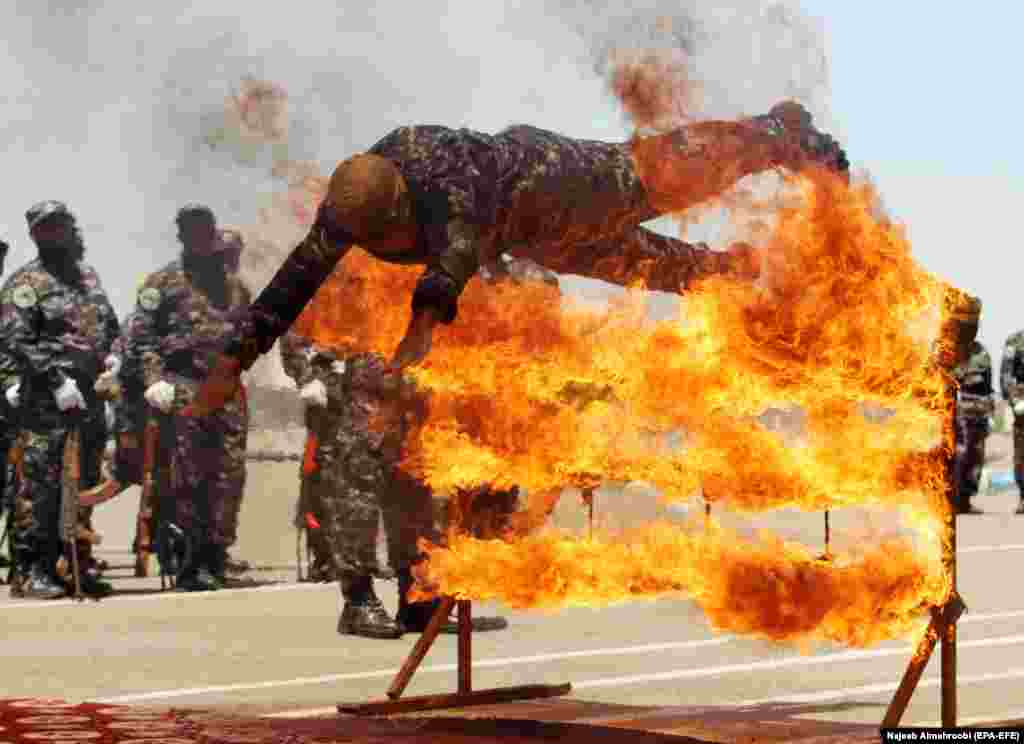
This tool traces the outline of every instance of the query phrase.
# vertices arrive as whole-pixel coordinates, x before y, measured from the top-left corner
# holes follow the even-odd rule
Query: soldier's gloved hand
[[[19,407],[20,403],[20,382],[8,387],[5,393],[5,397],[10,407],[15,408]]]
[[[306,384],[300,391],[300,399],[308,405],[323,407],[327,405],[327,393],[326,388],[323,382],[317,379]]]
[[[150,405],[164,413],[170,413],[175,399],[175,386],[165,381],[160,380],[147,388],[144,394],[145,399]]]
[[[104,413],[107,430],[109,432],[113,431],[116,421],[113,406],[111,406],[109,402],[104,402]]]
[[[119,355],[115,354],[108,354],[104,361],[105,371],[104,375],[108,373],[113,377],[118,376],[122,366],[122,361]]]
[[[1024,414],[1024,399],[1015,402],[1013,406],[1013,410],[1014,414],[1019,416]]]
[[[85,400],[75,381],[70,378],[66,378],[53,394],[57,405],[60,411],[65,412],[76,408],[81,409],[85,409],[86,405]]]

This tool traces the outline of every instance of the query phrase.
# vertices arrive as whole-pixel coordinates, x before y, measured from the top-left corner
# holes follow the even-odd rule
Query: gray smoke
[[[527,122],[580,137],[623,140],[631,130],[607,87],[608,57],[616,47],[680,48],[689,53],[701,93],[693,115],[757,113],[784,96],[798,96],[820,115],[826,110],[827,68],[816,26],[798,12],[778,4],[696,1],[576,2],[551,3],[540,0],[361,4],[319,0],[298,3],[206,2],[13,0],[14,12],[6,13],[0,64],[4,116],[0,121],[5,163],[0,235],[12,242],[11,269],[34,256],[22,214],[35,200],[65,199],[80,218],[90,256],[120,313],[130,310],[139,280],[178,254],[172,215],[184,202],[207,202],[225,224],[253,225],[269,194],[284,187],[269,171],[276,157],[315,160],[327,174],[339,159],[369,146],[398,124],[435,123],[494,131],[515,122]],[[217,139],[225,100],[246,76],[274,81],[288,92],[291,119],[286,153],[255,148],[242,153]],[[595,292],[587,283],[571,283],[570,290]]]

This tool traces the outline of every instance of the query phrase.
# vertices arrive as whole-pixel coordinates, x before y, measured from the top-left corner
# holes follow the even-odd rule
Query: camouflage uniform
[[[95,395],[94,384],[103,368],[103,361],[119,331],[119,324],[95,270],[79,261],[80,276],[74,282],[59,278],[38,258],[16,271],[5,284],[0,297],[0,382],[5,390],[20,383],[19,427],[23,453],[23,482],[18,483],[14,506],[14,548],[22,565],[52,572],[62,550],[59,529],[64,438],[75,425],[81,432],[81,487],[86,488],[99,483],[100,466],[107,435],[103,404]],[[86,403],[86,409],[61,412],[54,401],[54,391],[68,378],[74,380]],[[79,555],[88,585],[95,585],[95,564],[91,556],[91,543],[80,540]],[[89,527],[92,509],[86,508],[79,515],[80,524]]]
[[[1024,514],[1024,331],[1018,331],[1008,337],[1005,343],[1001,363],[1000,385],[1002,395],[1009,405],[1014,417],[1013,429],[1014,475],[1020,496],[1020,504],[1017,511]],[[1020,414],[1016,410],[1018,406],[1022,407]]]
[[[210,364],[234,330],[237,315],[250,297],[238,278],[226,274],[224,281],[211,287],[193,273],[185,257],[150,275],[140,288],[136,309],[130,318],[125,345],[125,371],[141,376],[143,391],[161,380],[174,386],[174,409],[179,411],[190,402],[209,371]],[[222,578],[227,549],[237,538],[237,519],[246,477],[245,454],[248,430],[248,408],[244,390],[221,410],[206,418],[172,416],[173,440],[170,520],[185,533],[192,559],[181,571],[191,573],[200,565]]]
[[[985,454],[985,441],[990,432],[989,417],[994,411],[991,357],[980,342],[973,341],[968,357],[954,369],[953,375],[959,387],[956,424],[956,445],[955,478],[958,491],[958,507],[961,512],[977,511],[970,502],[977,493]]]
[[[690,136],[683,130],[653,138],[654,145],[577,140],[530,126],[515,126],[496,135],[436,126],[401,127],[370,148],[368,153],[388,159],[398,168],[407,183],[417,226],[414,248],[397,253],[369,244],[360,245],[384,261],[427,265],[413,298],[414,309],[429,304],[439,307],[443,323],[455,320],[458,295],[479,268],[504,253],[532,260],[552,271],[575,274],[619,284],[643,281],[649,289],[677,292],[706,275],[747,268],[735,265],[749,257],[717,252],[658,235],[639,225],[669,211],[679,211],[712,197],[746,175],[781,163],[772,121],[743,129],[752,150],[720,164],[697,130]],[[353,242],[330,236],[322,216],[256,300],[242,344],[254,347],[238,356],[265,353],[289,327]],[[663,155],[694,176],[682,201],[655,203],[642,181],[637,163],[650,158],[637,151],[661,147]]]
[[[403,482],[397,470],[406,436],[426,415],[426,400],[417,393],[413,382],[386,373],[386,361],[376,353],[335,353],[317,348],[310,342],[290,332],[280,341],[283,367],[300,388],[317,378],[327,389],[327,407],[309,406],[306,421],[317,442],[314,472],[303,476],[308,482],[309,505],[322,527],[324,548],[330,556],[331,567],[339,575],[345,574],[390,577],[394,574],[378,564],[376,553],[378,524],[383,516],[389,539],[390,564],[397,570],[416,560],[415,536],[428,536],[434,522],[432,502],[428,490]]]

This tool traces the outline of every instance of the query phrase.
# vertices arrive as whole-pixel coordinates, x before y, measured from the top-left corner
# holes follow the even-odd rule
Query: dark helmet
[[[25,214],[26,220],[30,231],[45,221],[55,216],[59,215],[74,221],[74,217],[64,202],[53,200],[46,200],[33,205]]]

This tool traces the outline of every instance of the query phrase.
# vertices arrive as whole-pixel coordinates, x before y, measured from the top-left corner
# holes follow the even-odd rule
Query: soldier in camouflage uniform
[[[1019,331],[1006,338],[1001,363],[1000,385],[1002,394],[1014,415],[1013,429],[1014,477],[1018,488],[1020,501],[1016,510],[1016,514],[1024,514],[1024,331]]]
[[[7,510],[8,459],[13,435],[11,429],[13,424],[6,399],[0,398],[0,519]],[[10,247],[7,242],[0,240],[0,276],[4,271],[5,262]],[[0,555],[0,567],[7,566],[9,561],[6,556]],[[5,538],[9,536],[10,526],[5,523]]]
[[[225,243],[219,237],[213,212],[203,205],[188,205],[177,213],[178,236],[183,248],[181,257],[148,277],[139,290],[136,309],[126,334],[125,365],[140,370],[146,403],[172,418],[174,431],[170,520],[184,535],[186,549],[177,579],[178,589],[185,591],[213,590],[224,586],[228,546],[236,539],[238,507],[245,482],[245,451],[248,429],[248,409],[243,387],[219,413],[204,419],[176,416],[192,399],[226,340],[233,336],[238,312],[246,305],[247,293],[225,266]]]
[[[13,273],[0,294],[0,380],[8,403],[16,410],[23,453],[23,482],[19,482],[14,507],[14,544],[16,559],[26,574],[19,587],[26,597],[55,598],[65,593],[55,574],[63,548],[59,529],[63,447],[69,431],[76,426],[81,433],[81,487],[96,485],[107,434],[104,408],[93,388],[120,327],[95,270],[83,261],[84,245],[74,217],[62,202],[48,201],[35,205],[25,213],[31,235],[39,250],[39,257]],[[90,542],[78,540],[83,592],[105,595],[111,588],[99,578]],[[91,508],[79,513],[79,526],[90,527]]]
[[[955,478],[957,486],[957,507],[960,513],[977,514],[983,512],[971,502],[977,493],[984,461],[986,440],[990,432],[989,418],[994,411],[994,402],[992,382],[992,367],[990,355],[980,342],[974,340],[967,354],[954,369],[953,374],[958,386],[956,429]]]
[[[734,272],[745,274],[753,260],[747,250],[716,255],[647,231],[639,225],[662,214],[682,211],[716,197],[747,175],[780,167],[800,169],[814,163],[846,174],[849,162],[834,140],[812,128],[809,114],[796,104],[780,104],[768,115],[736,122],[708,121],[624,143],[585,142],[529,126],[515,126],[496,135],[436,126],[403,127],[392,132],[365,153],[346,160],[335,171],[313,227],[250,308],[243,330],[192,413],[203,413],[236,388],[238,372],[268,350],[290,326],[343,255],[356,243],[383,261],[427,265],[412,297],[413,317],[392,362],[401,368],[426,357],[435,325],[455,320],[458,296],[477,269],[504,253],[531,259],[555,272],[576,274],[620,284],[643,281],[649,288],[677,292],[686,287],[708,258]]]

